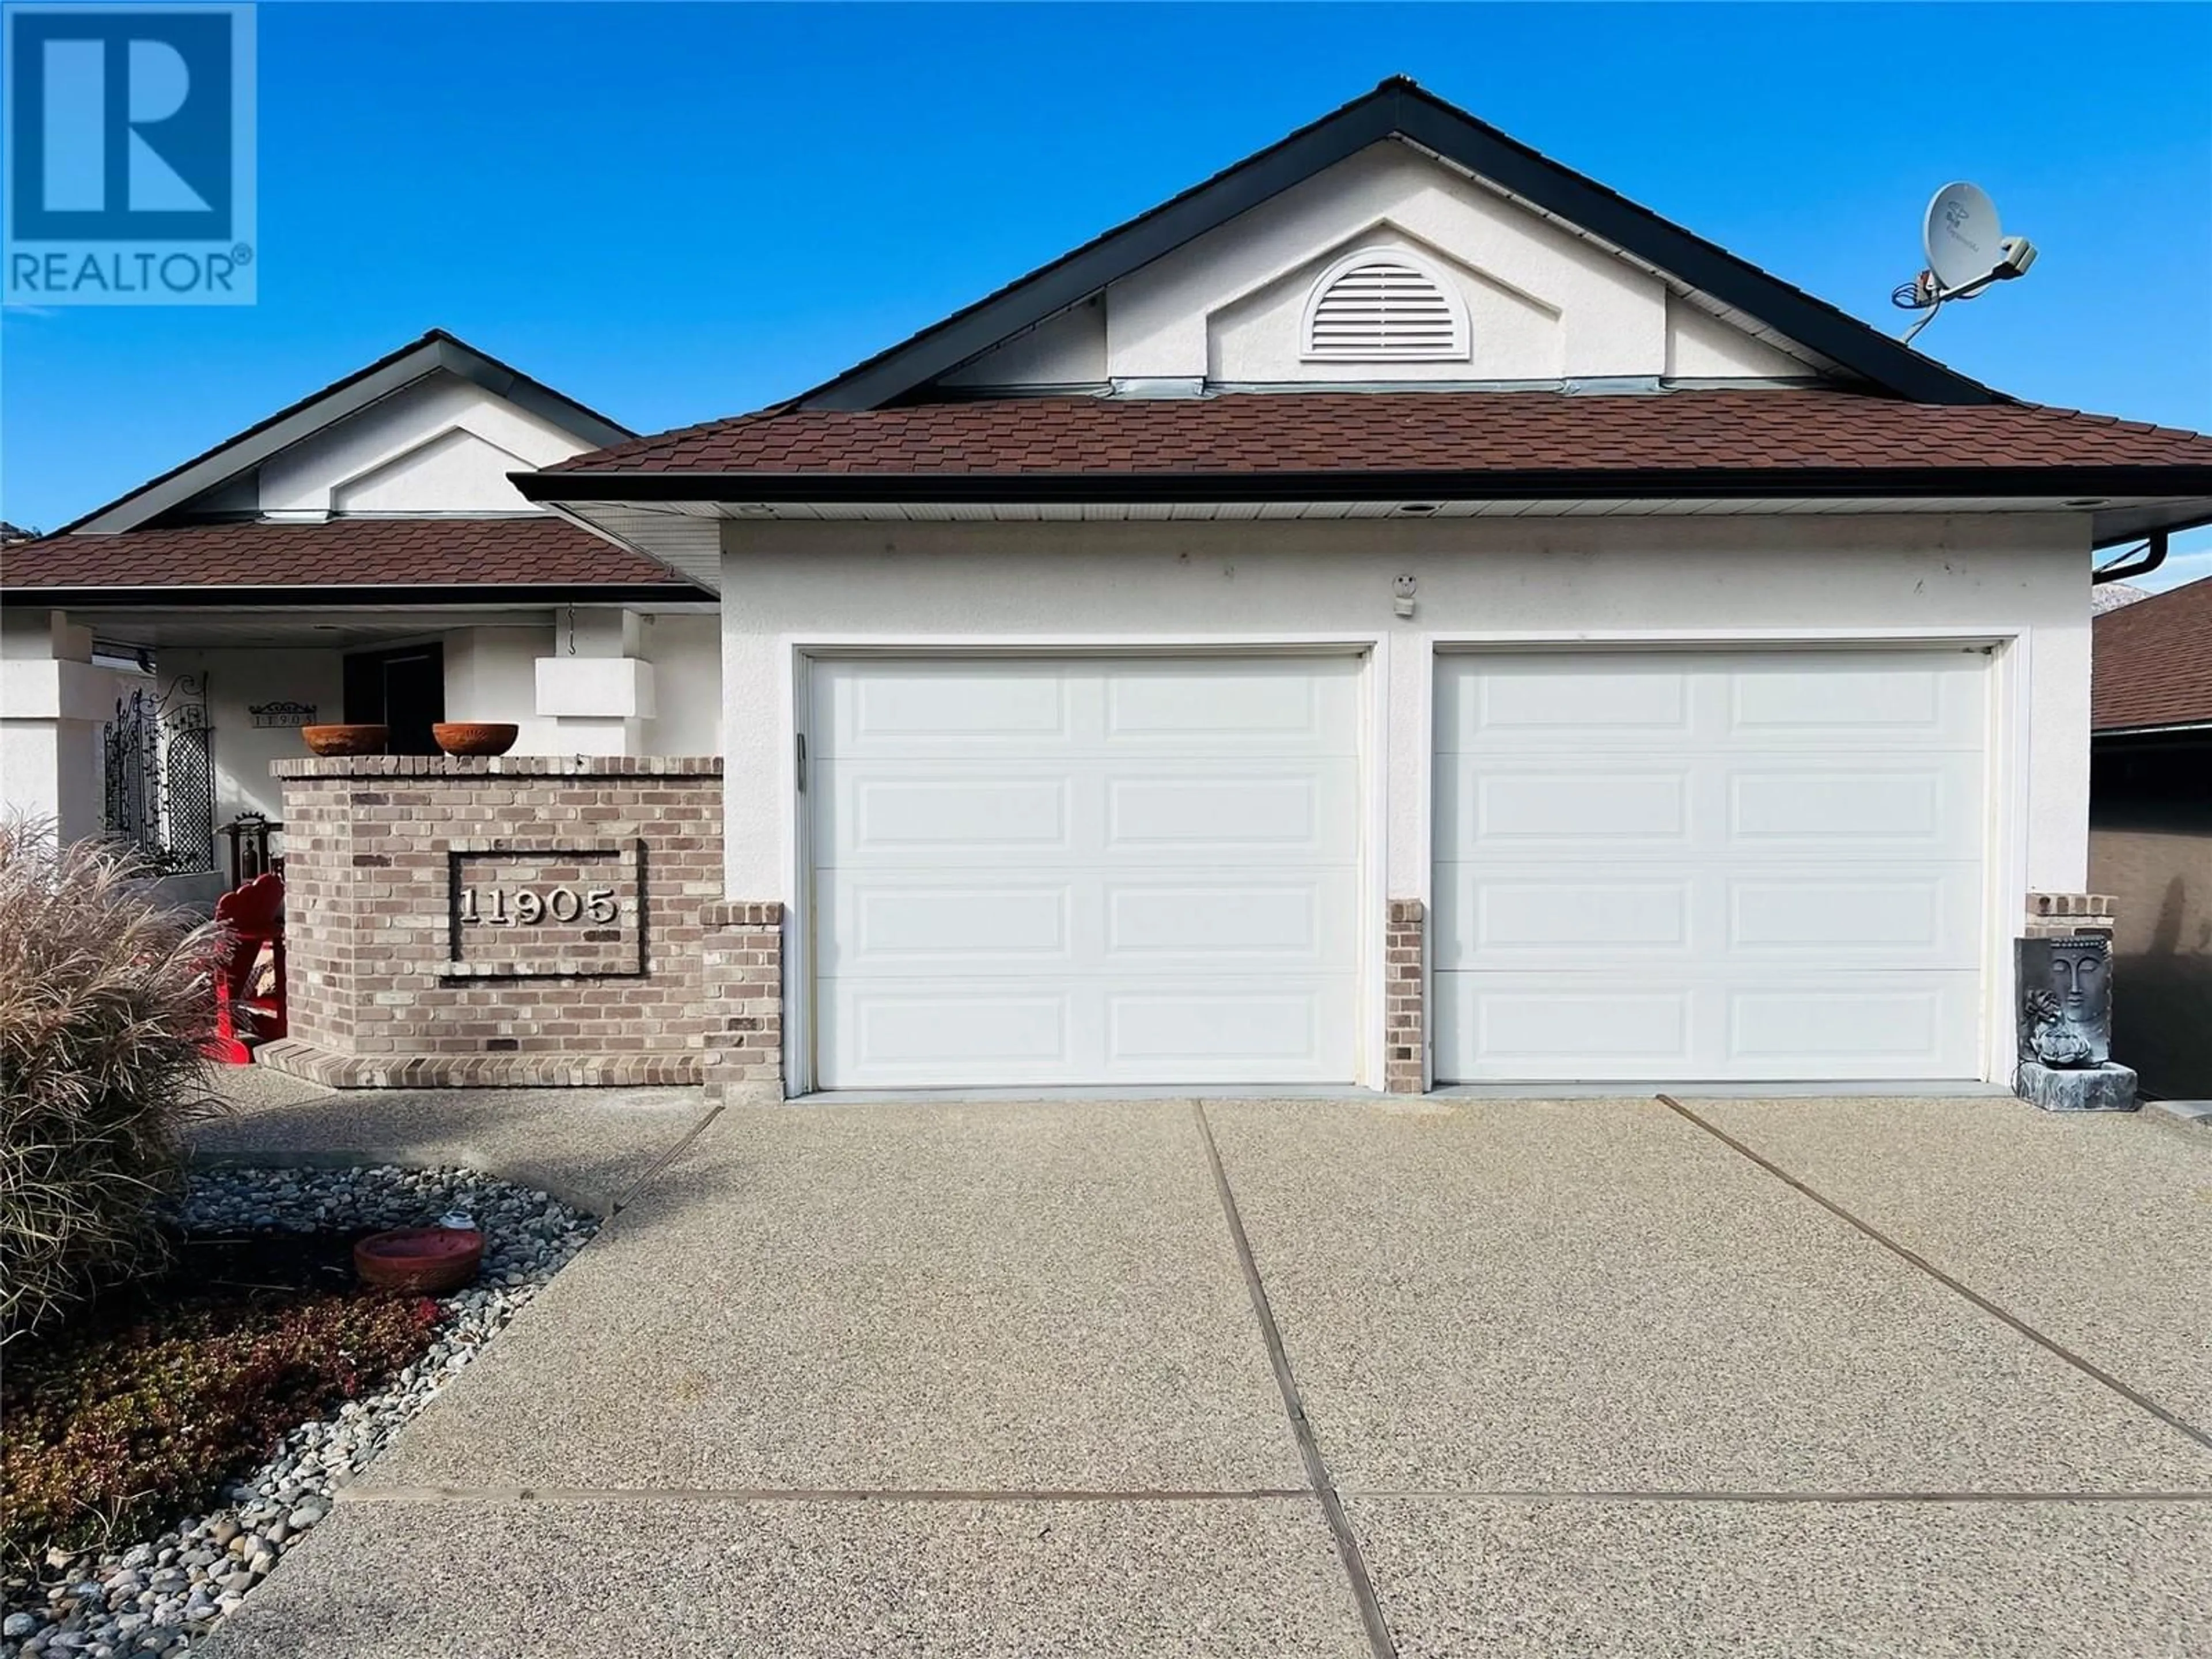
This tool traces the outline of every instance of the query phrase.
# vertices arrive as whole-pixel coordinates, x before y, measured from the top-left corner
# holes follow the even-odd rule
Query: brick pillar
[[[2061,894],[2030,892],[2022,936],[2038,938],[2093,932],[2112,933],[2117,927],[2111,896],[2075,893]]]
[[[706,975],[703,911],[724,890],[722,763],[714,757],[368,756],[277,761],[270,769],[283,783],[289,1036],[262,1045],[258,1062],[340,1088],[677,1085],[699,1082],[722,1006]]]
[[[717,1015],[708,1036],[703,1079],[709,1099],[725,1104],[774,1103],[784,1098],[781,1059],[782,1019],[781,902],[720,900],[704,908],[707,993]]]
[[[1389,901],[1385,945],[1386,982],[1386,1054],[1383,1086],[1392,1093],[1422,1093],[1425,1089],[1425,1013],[1424,991],[1425,907],[1421,899],[1411,898]]]

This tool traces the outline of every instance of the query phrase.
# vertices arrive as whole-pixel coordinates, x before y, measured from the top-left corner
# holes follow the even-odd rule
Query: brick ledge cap
[[[724,765],[721,757],[515,756],[482,757],[374,755],[346,757],[312,757],[270,762],[270,775],[283,780],[389,778],[568,777],[629,776],[649,777],[722,776]]]

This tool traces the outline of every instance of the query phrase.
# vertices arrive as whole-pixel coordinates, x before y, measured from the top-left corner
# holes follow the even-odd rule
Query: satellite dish
[[[1939,291],[1953,290],[1990,276],[2002,258],[2002,235],[1996,209],[1989,196],[1976,185],[1962,181],[1946,185],[1932,198],[1925,216],[1923,241],[1929,270],[1935,276]]]
[[[1901,337],[1908,345],[1948,301],[1972,299],[1993,284],[2022,276],[2037,259],[2037,249],[2026,237],[2002,235],[1994,203],[1978,185],[1962,180],[1944,186],[1930,201],[1923,221],[1923,245],[1929,268],[1910,283],[1899,285],[1890,296],[1898,307],[1925,313]]]

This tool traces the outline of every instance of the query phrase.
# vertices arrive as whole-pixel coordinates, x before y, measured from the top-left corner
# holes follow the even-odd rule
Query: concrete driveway
[[[2212,1651],[2212,1137],[2142,1119],[2052,1120],[2007,1100],[1072,1103],[805,1106],[687,1117],[678,1097],[633,1115],[606,1091],[514,1102],[556,1127],[511,1138],[556,1175],[562,1135],[622,1208],[580,1257],[361,1482],[209,1648],[216,1656],[990,1655],[2187,1655]],[[295,1152],[353,1102],[287,1117]],[[421,1097],[376,1109],[438,1122]]]

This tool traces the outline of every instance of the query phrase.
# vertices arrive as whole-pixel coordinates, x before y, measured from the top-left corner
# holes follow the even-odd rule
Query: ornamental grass
[[[183,1128],[217,1108],[201,1048],[213,1025],[216,931],[155,900],[147,861],[118,845],[86,841],[58,845],[48,823],[16,816],[0,823],[0,1346],[46,1328],[99,1289],[159,1267],[164,1258],[155,1206],[181,1177]]]

